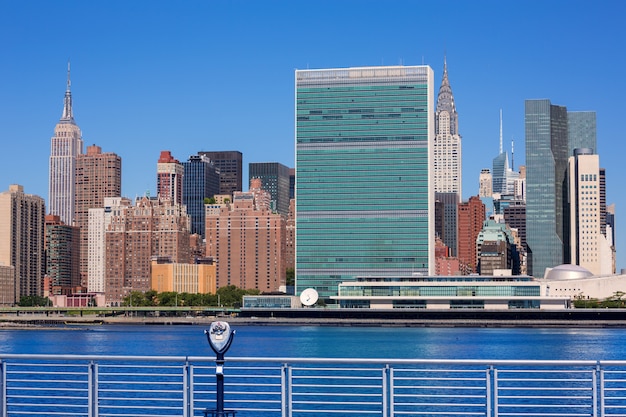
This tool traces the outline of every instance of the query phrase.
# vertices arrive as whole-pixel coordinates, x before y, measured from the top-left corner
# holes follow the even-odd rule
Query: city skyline
[[[5,162],[0,168],[1,190],[7,190],[10,184],[23,184],[25,193],[44,197],[49,212],[48,180],[50,139],[62,114],[68,58],[72,64],[73,116],[82,133],[85,146],[94,144],[119,155],[123,161],[122,195],[132,198],[149,193],[156,196],[155,161],[162,150],[168,150],[181,162],[200,151],[240,150],[243,154],[245,172],[250,162],[277,162],[294,167],[294,86],[296,69],[337,68],[377,65],[431,65],[437,86],[442,76],[445,55],[458,114],[463,146],[463,198],[478,194],[479,170],[490,167],[499,145],[499,109],[503,109],[505,150],[510,153],[511,141],[515,139],[515,171],[524,162],[524,100],[545,98],[572,111],[593,111],[597,112],[598,154],[607,174],[607,204],[616,203],[617,269],[626,267],[620,236],[624,236],[626,197],[620,194],[621,158],[621,101],[626,85],[619,72],[625,58],[617,53],[626,34],[619,18],[626,12],[626,6],[618,2],[595,4],[580,1],[528,2],[460,2],[450,5],[402,1],[392,2],[321,2],[315,10],[296,3],[195,3],[183,5],[155,2],[149,7],[121,2],[98,4],[38,2],[34,14],[30,4],[10,3],[0,5],[0,34],[9,41],[0,52],[6,65],[0,70],[2,99],[0,119],[4,127]],[[59,22],[73,22],[70,32],[57,30]],[[441,7],[446,7],[445,26],[440,23]]]

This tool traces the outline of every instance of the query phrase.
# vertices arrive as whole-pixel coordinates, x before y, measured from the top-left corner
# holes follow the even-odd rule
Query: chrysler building
[[[67,88],[65,93],[63,113],[54,130],[54,135],[51,139],[51,148],[49,170],[49,214],[58,215],[65,224],[72,225],[74,219],[75,201],[75,173],[77,156],[83,153],[83,144],[81,132],[74,120],[72,108],[72,100],[70,86],[70,65],[68,61],[67,80]]]
[[[434,187],[436,193],[456,193],[460,201],[462,197],[461,189],[462,181],[461,171],[462,167],[461,158],[461,137],[458,132],[458,117],[451,88],[448,79],[447,64],[444,58],[443,78],[438,95],[435,116],[435,125],[434,160]]]

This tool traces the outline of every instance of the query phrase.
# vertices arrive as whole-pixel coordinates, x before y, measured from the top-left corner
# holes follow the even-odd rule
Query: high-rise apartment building
[[[286,217],[289,211],[289,203],[290,169],[285,165],[275,162],[266,162],[262,163],[249,163],[249,180],[256,178],[261,180],[263,190],[269,192],[271,197],[271,209]]]
[[[286,269],[295,269],[296,230],[296,226],[295,199],[290,199],[289,212],[286,221],[285,248],[284,256]]]
[[[211,159],[220,172],[220,189],[219,194],[226,194],[232,196],[235,191],[242,191],[242,181],[243,157],[241,152],[237,151],[200,151],[198,155],[205,155]]]
[[[595,275],[606,275],[614,273],[613,267],[614,263],[612,245],[602,232],[601,221],[601,180],[599,160],[599,156],[590,149],[586,148],[577,148],[569,159],[569,189],[570,215],[571,263],[584,267]]]
[[[0,265],[14,266],[15,279],[14,294],[2,294],[11,298],[11,302],[19,302],[21,296],[43,295],[43,279],[45,272],[45,203],[42,197],[24,193],[22,185],[10,185],[9,190],[0,193]]]
[[[80,262],[80,228],[64,224],[57,215],[45,215],[45,243],[46,265],[46,275],[50,278],[52,287],[59,293],[70,294],[76,290],[81,285]]]
[[[101,147],[95,145],[87,146],[85,154],[78,155],[76,162],[75,187],[76,196],[75,201],[75,225],[80,228],[80,271],[82,278],[82,285],[87,286],[88,274],[89,210],[93,208],[102,208],[104,204],[104,198],[121,196],[121,178],[122,162],[120,156],[109,152],[103,153]]]
[[[119,216],[123,209],[132,206],[130,199],[119,197],[105,197],[103,203],[103,207],[89,209],[88,228],[88,273],[87,288],[88,292],[97,293],[105,293],[105,272],[106,264],[105,253],[106,255],[105,241],[106,231],[113,215]]]
[[[194,263],[173,263],[170,257],[153,257],[151,261],[151,281],[150,285],[151,289],[159,293],[164,292],[172,292],[194,294],[215,294],[216,290],[216,266],[212,259],[208,258],[204,258],[196,259]]]
[[[252,179],[249,192],[235,192],[232,201],[210,210],[207,215],[206,224],[206,255],[216,260],[217,288],[232,285],[245,289],[256,289],[267,292],[275,291],[285,284],[285,264],[284,260],[285,242],[285,217],[270,210],[270,194],[261,189],[260,179]]]
[[[54,135],[51,140],[51,148],[49,168],[49,213],[60,216],[60,220],[69,225],[73,225],[75,212],[75,177],[77,156],[83,153],[83,144],[81,132],[74,119],[72,105],[72,99],[70,87],[70,68],[68,63],[67,85],[62,116],[54,131]]]
[[[157,163],[157,195],[159,199],[168,200],[179,205],[183,204],[183,176],[184,172],[183,165],[176,159],[172,155],[170,151],[161,151],[159,159]]]
[[[566,107],[551,104],[548,99],[525,101],[526,176],[526,224],[528,259],[528,274],[537,277],[543,277],[545,270],[570,261],[569,242],[569,210],[567,206],[567,196],[568,134],[568,116]]]
[[[131,291],[145,291],[150,289],[150,264],[153,256],[168,256],[176,263],[190,263],[190,233],[189,218],[184,207],[169,200],[143,198],[137,199],[134,206],[110,207],[111,217],[105,232],[105,295],[107,305],[119,305]]]
[[[187,208],[187,213],[190,217],[191,221],[191,232],[205,237],[205,199],[210,198],[219,193],[220,181],[220,174],[219,170],[211,160],[206,155],[190,155],[188,162],[183,162],[183,203]]]
[[[433,149],[434,183],[434,191],[440,193],[455,192],[459,197],[459,201],[462,197],[462,154],[461,137],[458,131],[458,116],[451,87],[448,79],[447,64],[444,59],[444,68],[442,82],[438,93],[435,117],[435,137]]]
[[[296,71],[296,293],[313,286],[324,300],[337,294],[339,283],[364,275],[434,273],[434,189],[432,185],[432,144],[435,136],[434,123],[434,85],[432,68],[426,66],[371,67]]]
[[[462,264],[466,267],[469,272],[473,273],[477,272],[478,260],[478,255],[476,243],[478,235],[482,229],[486,214],[485,206],[478,196],[471,196],[469,201],[458,204],[458,217],[457,255]]]

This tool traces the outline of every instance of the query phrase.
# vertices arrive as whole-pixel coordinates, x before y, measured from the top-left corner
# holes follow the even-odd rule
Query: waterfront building
[[[202,151],[197,154],[207,156],[219,170],[220,174],[220,187],[219,194],[231,195],[236,191],[242,191],[242,179],[243,157],[241,152],[237,151]]]
[[[173,263],[171,257],[153,257],[151,261],[151,265],[150,288],[158,293],[165,292],[172,292],[194,294],[216,294],[216,268],[212,258],[198,258],[192,263]]]
[[[467,268],[470,273],[477,273],[478,260],[476,242],[485,220],[486,212],[485,206],[478,196],[471,196],[469,201],[458,204],[458,242],[457,255],[461,263]]]
[[[353,281],[342,282],[338,286],[338,295],[332,297],[343,308],[399,309],[426,309],[439,310],[462,309],[500,310],[519,309],[534,309],[551,310],[568,308],[570,304],[570,296],[547,296],[545,283],[535,281],[531,276],[428,276],[410,275],[408,276],[376,276],[358,277]]]
[[[276,212],[286,217],[289,211],[289,205],[290,169],[285,165],[275,162],[265,162],[261,163],[249,163],[249,180],[256,178],[261,179],[263,189],[269,193],[271,197],[271,209]]]
[[[45,215],[45,237],[46,275],[51,279],[51,286],[55,288],[58,292],[69,293],[73,292],[81,286],[80,261],[80,228],[64,224],[57,215]]]
[[[76,161],[75,188],[76,195],[75,202],[75,224],[80,230],[80,267],[81,281],[80,285],[87,286],[89,265],[88,255],[89,235],[89,210],[93,208],[102,208],[106,197],[121,197],[121,178],[122,162],[121,157],[114,153],[108,152],[103,153],[101,147],[94,144],[87,147],[85,154],[78,155]]]
[[[187,208],[187,212],[191,220],[191,232],[200,235],[204,238],[205,234],[205,199],[208,199],[219,193],[220,185],[220,171],[210,159],[205,155],[198,154],[190,156],[187,162],[183,162],[183,203]]]
[[[525,100],[526,168],[526,185],[527,189],[526,204],[526,235],[528,255],[528,273],[533,276],[542,277],[546,269],[570,261],[569,244],[569,210],[567,206],[566,176],[568,160],[568,134],[567,109],[562,106],[552,105],[549,100]]]
[[[129,199],[120,197],[104,197],[103,203],[103,207],[89,209],[88,224],[88,273],[87,288],[88,292],[92,293],[105,294],[105,289],[106,248],[105,241],[106,231],[114,213],[118,214],[126,207],[133,205]]]
[[[134,206],[125,206],[111,207],[110,221],[105,231],[105,292],[107,305],[118,306],[131,291],[145,291],[150,289],[150,265],[153,256],[169,256],[175,263],[190,263],[190,222],[184,206],[177,204],[171,200],[151,199],[147,197],[137,198]]]
[[[162,200],[169,200],[176,204],[181,205],[183,204],[183,178],[184,172],[183,165],[176,159],[172,156],[170,151],[161,151],[161,153],[157,163],[157,197]]]
[[[223,199],[221,203],[207,206],[206,229],[206,256],[216,260],[217,288],[233,285],[243,289],[256,289],[266,292],[276,291],[285,284],[285,264],[284,260],[285,244],[285,218],[270,209],[270,195],[262,189],[260,179],[252,179],[249,192],[235,192],[232,199]]]
[[[371,67],[296,71],[296,294],[309,287],[315,288],[323,300],[336,295],[339,283],[353,279],[358,275],[420,272],[425,273],[434,272],[434,196],[432,165],[432,143],[435,136],[433,103],[434,85],[432,68],[426,66]]]
[[[17,303],[22,296],[43,296],[43,279],[45,272],[45,203],[43,197],[24,193],[23,186],[14,184],[9,186],[8,191],[0,192],[0,265],[14,266],[14,292],[5,296],[10,299],[10,303]]]
[[[15,267],[11,265],[0,264],[0,305],[5,306],[11,306],[14,304],[15,294]]]
[[[65,93],[63,113],[54,130],[54,135],[51,139],[51,149],[49,167],[49,213],[60,216],[60,220],[69,225],[73,225],[75,212],[75,177],[77,156],[83,153],[83,144],[81,131],[75,122],[73,114],[70,75],[70,66],[68,62],[67,79],[67,88]]]
[[[434,191],[438,193],[448,193],[452,192],[458,195],[459,201],[462,197],[462,154],[461,137],[458,131],[458,116],[452,91],[448,78],[447,63],[444,58],[444,67],[442,80],[437,99],[435,118],[435,138],[433,146],[433,159]]]
[[[571,263],[585,268],[595,275],[608,275],[614,273],[613,267],[614,263],[612,245],[602,232],[601,215],[602,210],[601,183],[599,156],[590,149],[586,148],[577,148],[569,159],[569,172],[570,242],[572,258]]]

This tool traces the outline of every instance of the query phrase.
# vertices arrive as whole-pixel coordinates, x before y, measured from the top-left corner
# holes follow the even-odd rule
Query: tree
[[[43,297],[35,295],[28,296],[22,296],[18,304],[21,307],[37,307],[37,306],[41,307],[51,305],[50,301],[47,297]]]
[[[294,286],[295,284],[295,269],[293,268],[287,268],[286,271],[286,285],[289,286]]]

